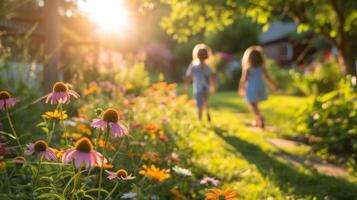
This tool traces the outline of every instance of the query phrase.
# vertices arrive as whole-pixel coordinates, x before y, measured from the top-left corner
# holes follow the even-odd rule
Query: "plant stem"
[[[77,174],[75,174],[75,177],[73,185],[72,195],[71,199],[73,200],[74,198],[76,189],[80,179],[79,179],[81,174],[81,170],[82,166],[80,166],[78,170]]]
[[[44,157],[40,156],[38,164],[38,169],[36,175],[34,179],[34,187],[38,186],[37,185],[37,183],[40,172],[42,164],[42,160],[43,158]]]
[[[13,134],[14,134],[15,137],[18,145],[19,145],[20,149],[22,152],[23,154],[24,152],[24,151],[21,144],[18,136],[16,132],[10,116],[8,108],[7,108],[5,104],[6,114],[7,112],[7,118]]]
[[[62,127],[62,131],[65,132],[66,132],[63,119],[62,120],[63,115],[62,117],[63,108],[62,105],[64,104],[60,103],[59,104],[59,108],[60,112],[59,110],[60,114],[60,123]],[[65,137],[65,142],[66,148],[68,145],[68,139],[69,138]]]
[[[105,199],[105,200],[109,199],[111,195],[112,195],[119,185],[119,181],[117,181],[114,187],[110,192],[108,195]]]
[[[107,131],[106,131],[104,144],[102,152],[102,166],[100,166],[99,182],[99,184],[98,189],[99,187],[98,194],[98,199],[100,199],[100,192],[102,185],[102,177],[104,164],[105,158],[106,145],[109,137],[109,133],[110,129],[109,128],[109,124],[107,127]],[[99,140],[98,143],[99,145]]]

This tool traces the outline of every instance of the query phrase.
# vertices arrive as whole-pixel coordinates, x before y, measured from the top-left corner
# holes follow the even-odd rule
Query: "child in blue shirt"
[[[214,76],[212,71],[208,64],[208,61],[210,57],[210,49],[204,44],[197,44],[194,48],[192,53],[193,58],[192,62],[188,68],[186,72],[185,81],[184,80],[185,86],[185,90],[188,91],[188,86],[191,81],[193,82],[193,93],[196,103],[198,110],[198,117],[200,121],[202,118],[202,114],[204,109],[206,109],[208,121],[211,121],[209,110],[208,102],[209,94],[215,92],[215,85]]]

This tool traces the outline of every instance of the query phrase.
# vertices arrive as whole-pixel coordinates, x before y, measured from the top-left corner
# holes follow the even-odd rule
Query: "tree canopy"
[[[356,74],[355,61],[356,56],[357,30],[357,1],[353,0],[270,0],[179,0],[163,0],[159,2],[169,5],[171,9],[170,13],[162,18],[161,25],[173,38],[181,42],[187,41],[189,37],[197,34],[201,32],[206,32],[222,30],[227,26],[233,23],[241,17],[246,16],[263,25],[263,29],[267,29],[270,22],[288,17],[293,19],[298,25],[298,32],[313,31],[320,34],[332,45],[336,46],[339,50],[343,59],[343,63],[346,67],[346,72],[350,74]],[[152,0],[144,0],[146,1],[153,2]]]

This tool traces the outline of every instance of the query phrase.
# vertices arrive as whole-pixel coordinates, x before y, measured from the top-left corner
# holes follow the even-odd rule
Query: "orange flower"
[[[234,191],[230,189],[228,189],[222,190],[217,188],[213,188],[209,190],[211,191],[205,194],[205,200],[234,200],[238,199],[237,197],[237,193]]]
[[[150,159],[153,163],[156,163],[159,159],[159,155],[157,153],[150,151],[147,152],[142,156],[143,160],[147,161],[148,160]]]
[[[116,149],[113,144],[108,141],[107,141],[106,145],[106,149],[111,151],[115,151]],[[104,147],[105,141],[101,139],[100,139],[98,143],[98,146],[102,148]],[[96,142],[96,139],[93,140]]]
[[[113,167],[113,165],[111,164],[105,164],[105,162],[102,166],[97,164],[95,166],[96,168],[100,168],[103,167],[103,169],[112,169]]]
[[[77,130],[88,135],[90,135],[93,133],[91,131],[86,125],[82,124],[78,124],[76,127]]]
[[[180,200],[181,198],[180,197],[181,195],[178,189],[176,188],[172,188],[170,191],[175,200]]]
[[[159,125],[155,124],[151,123],[153,124],[147,124],[144,128],[143,130],[150,135],[150,139],[153,140],[155,140],[158,135],[161,140],[165,139],[164,133],[160,127]]]
[[[84,90],[84,94],[87,95],[89,95],[93,93],[97,92],[101,89],[100,88],[97,84],[98,83],[93,82],[89,84],[89,87]]]
[[[139,173],[148,177],[156,181],[161,182],[171,177],[167,170],[165,169],[161,169],[154,166],[156,165],[151,165],[151,167],[150,168],[145,165],[143,165],[143,170],[139,170],[141,171]]]

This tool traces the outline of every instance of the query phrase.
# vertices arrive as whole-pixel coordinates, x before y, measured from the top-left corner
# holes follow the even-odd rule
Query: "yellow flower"
[[[217,188],[213,188],[209,190],[211,191],[205,194],[205,200],[234,200],[238,199],[237,197],[237,193],[234,191],[230,189],[222,190]]]
[[[6,167],[6,162],[0,162],[0,169],[2,169]]]
[[[97,168],[101,168],[102,167],[104,169],[112,169],[114,166],[111,164],[106,164],[100,165],[96,164],[95,167]]]
[[[140,170],[139,174],[145,175],[153,180],[161,182],[171,177],[170,175],[166,169],[161,169],[154,166],[156,165],[151,165],[151,167],[149,168],[145,165],[143,165],[143,170]]]
[[[101,89],[100,88],[97,84],[91,84],[89,87],[84,90],[84,94],[87,95],[89,95],[93,93],[97,92]]]
[[[58,110],[53,111],[55,112],[51,112],[49,111],[42,115],[43,118],[48,119],[59,119],[64,120],[68,118],[68,114],[67,116],[66,111],[59,112]]]
[[[77,133],[64,132],[62,135],[63,138],[70,138],[76,140],[80,139],[82,136],[81,134]]]
[[[86,125],[82,124],[78,124],[76,127],[78,131],[79,131],[88,135],[90,135],[93,133],[91,131]]]

